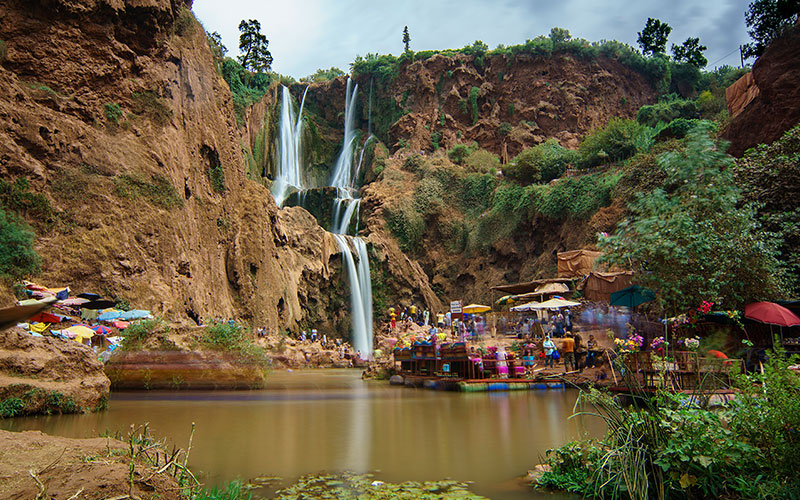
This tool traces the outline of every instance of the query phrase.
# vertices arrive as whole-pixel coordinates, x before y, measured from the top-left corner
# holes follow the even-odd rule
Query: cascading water
[[[346,89],[345,112],[345,130],[342,150],[336,163],[330,183],[337,191],[337,196],[334,201],[332,223],[332,230],[347,267],[351,293],[352,337],[354,349],[361,352],[362,358],[371,357],[373,349],[372,308],[372,297],[369,265],[366,244],[359,236],[346,236],[351,225],[354,213],[357,217],[360,199],[355,198],[357,176],[363,156],[363,151],[358,163],[354,169],[355,146],[357,141],[357,136],[354,125],[355,121],[355,105],[358,85],[353,86],[352,80],[348,77]],[[356,263],[353,254],[353,249],[358,259]],[[358,229],[356,224],[355,234]]]
[[[308,87],[304,91],[299,111],[296,118],[289,88],[282,86],[282,94],[279,143],[279,169],[273,185],[272,193],[278,206],[282,206],[292,189],[299,192],[304,189],[302,177],[301,163],[302,153],[302,134],[303,122],[302,115],[304,103]]]

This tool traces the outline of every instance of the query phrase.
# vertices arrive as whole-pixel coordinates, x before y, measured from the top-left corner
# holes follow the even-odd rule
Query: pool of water
[[[319,370],[272,373],[266,389],[255,391],[175,392],[167,391],[115,392],[105,412],[76,415],[31,417],[0,420],[0,429],[15,431],[34,429],[65,437],[94,437],[106,431],[126,433],[132,424],[148,423],[154,435],[186,448],[193,421],[196,426],[190,463],[207,484],[220,484],[236,478],[248,479],[260,476],[280,476],[286,483],[304,474],[341,471],[371,472],[380,480],[392,482],[452,479],[472,482],[471,490],[493,499],[574,498],[532,491],[517,479],[542,460],[546,450],[588,435],[602,433],[601,422],[592,418],[570,418],[578,392],[571,390],[527,391],[464,394],[389,386],[386,381],[362,381],[358,370]]]

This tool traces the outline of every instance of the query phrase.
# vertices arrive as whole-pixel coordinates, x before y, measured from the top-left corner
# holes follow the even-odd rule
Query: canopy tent
[[[588,300],[602,302],[610,302],[610,295],[615,292],[619,291],[630,286],[633,273],[632,271],[618,271],[616,272],[593,272],[580,284],[578,288],[583,290],[585,296]]]
[[[462,313],[472,314],[486,312],[491,310],[491,307],[489,306],[477,304],[470,304],[462,308]]]
[[[568,278],[550,278],[548,279],[541,279],[520,283],[508,285],[499,285],[491,287],[491,290],[502,292],[509,294],[514,294],[518,295],[533,292],[540,286],[547,283],[562,283],[566,284],[572,282],[572,279]]]
[[[655,292],[639,285],[634,285],[617,291],[610,294],[610,305],[613,306],[633,308],[641,304],[655,300],[656,296]]]
[[[557,253],[557,270],[559,278],[582,278],[590,274],[594,269],[595,260],[604,254],[601,252],[582,249]]]
[[[531,302],[510,308],[513,312],[522,312],[545,309],[559,309],[565,307],[572,307],[580,305],[580,303],[563,299],[554,298],[543,302]]]

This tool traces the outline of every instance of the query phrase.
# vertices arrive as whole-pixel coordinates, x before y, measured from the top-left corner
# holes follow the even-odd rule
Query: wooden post
[[[612,361],[607,351],[603,351],[606,356],[608,360],[609,364],[615,384],[616,386],[618,383],[617,378],[615,374],[615,372]]]

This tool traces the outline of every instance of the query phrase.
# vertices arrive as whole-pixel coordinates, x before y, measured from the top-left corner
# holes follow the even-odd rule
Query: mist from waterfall
[[[309,87],[307,86],[303,94],[299,111],[296,116],[290,91],[286,86],[282,86],[281,115],[279,125],[279,163],[278,174],[273,182],[272,192],[277,205],[281,207],[291,192],[304,190],[302,175],[302,140],[303,120],[302,115],[306,94]]]

